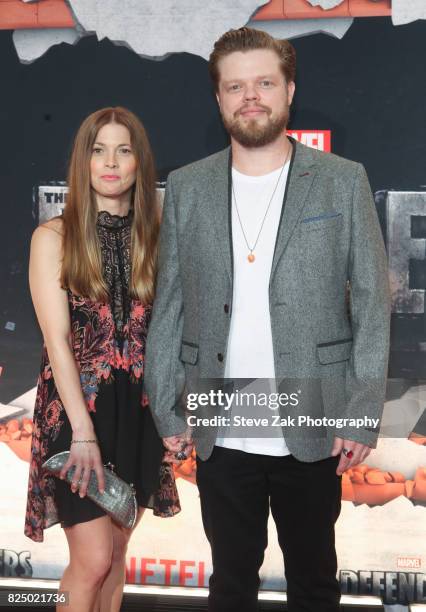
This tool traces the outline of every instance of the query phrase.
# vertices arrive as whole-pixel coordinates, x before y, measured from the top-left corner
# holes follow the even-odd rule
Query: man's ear
[[[216,99],[220,110],[220,102],[219,95],[216,91]]]
[[[287,85],[288,104],[291,105],[295,92],[295,83],[294,81],[290,81]]]

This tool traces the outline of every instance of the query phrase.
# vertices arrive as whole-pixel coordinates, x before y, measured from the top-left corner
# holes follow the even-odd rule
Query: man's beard
[[[288,123],[289,117],[289,108],[287,105],[277,117],[270,119],[270,108],[256,104],[256,107],[260,107],[265,109],[268,115],[267,123],[261,124],[253,118],[243,125],[240,121],[241,108],[232,119],[228,119],[222,114],[223,123],[226,129],[233,138],[241,145],[248,148],[253,148],[262,147],[275,141],[284,131]]]

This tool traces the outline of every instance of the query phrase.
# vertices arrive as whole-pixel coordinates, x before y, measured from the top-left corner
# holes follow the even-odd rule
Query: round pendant
[[[252,253],[250,253],[247,258],[250,263],[253,263],[255,260],[255,255]]]

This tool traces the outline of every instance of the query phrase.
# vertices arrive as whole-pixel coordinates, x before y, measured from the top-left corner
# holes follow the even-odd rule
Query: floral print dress
[[[68,291],[72,347],[79,370],[82,389],[95,430],[104,463],[112,463],[117,474],[135,487],[139,506],[153,508],[154,514],[164,517],[172,516],[180,510],[172,465],[163,462],[164,448],[155,428],[143,388],[145,341],[152,307],[129,297],[128,287],[131,275],[131,260],[130,255],[132,212],[122,218],[102,210],[98,213],[97,230],[102,256],[104,278],[109,288],[110,299],[108,303],[95,302]],[[43,541],[43,530],[59,521],[65,527],[97,518],[106,514],[93,501],[72,493],[69,484],[47,473],[42,467],[43,462],[52,455],[70,448],[72,430],[56,387],[46,348],[44,346],[34,413],[34,422],[25,523],[25,534],[35,541]]]

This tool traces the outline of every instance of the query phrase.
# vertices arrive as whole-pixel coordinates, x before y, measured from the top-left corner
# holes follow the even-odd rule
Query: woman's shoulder
[[[58,216],[51,219],[37,227],[34,231],[32,237],[32,248],[55,251],[59,248],[62,248],[62,244],[64,229],[64,223],[62,217]]]
[[[62,216],[57,216],[50,219],[46,222],[40,225],[37,229],[45,230],[49,230],[59,234],[62,238],[64,229],[64,221]]]

